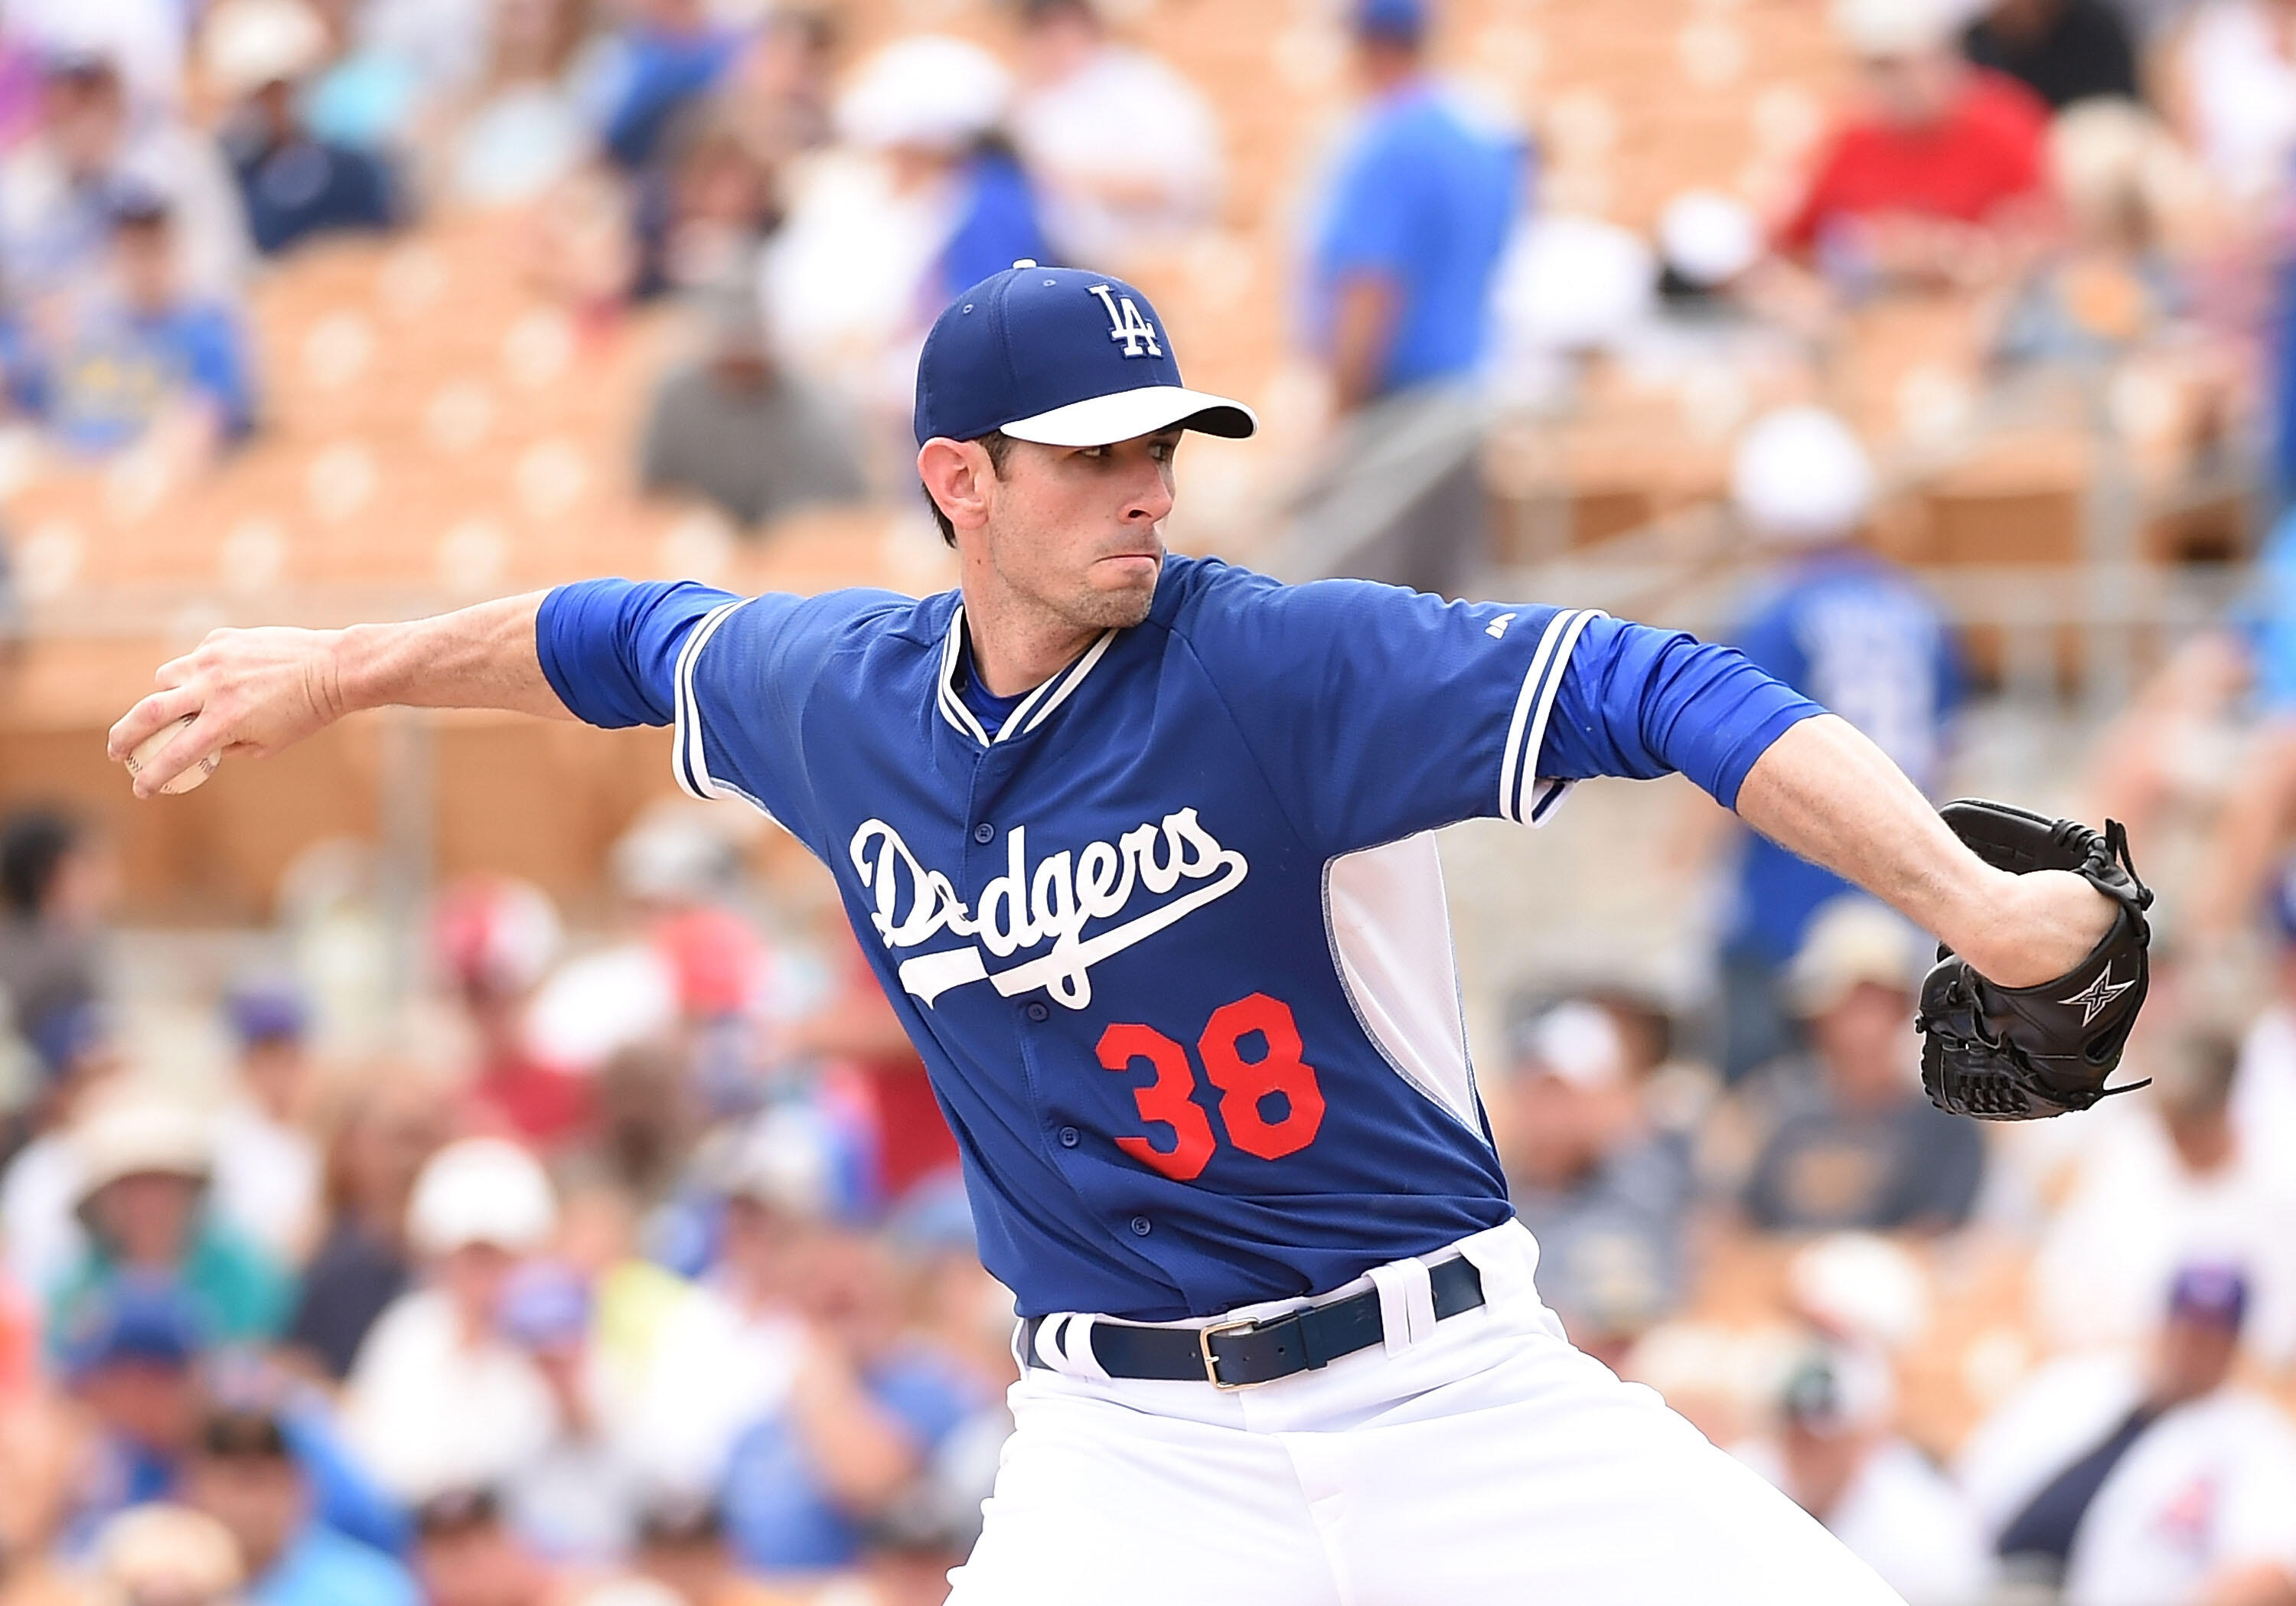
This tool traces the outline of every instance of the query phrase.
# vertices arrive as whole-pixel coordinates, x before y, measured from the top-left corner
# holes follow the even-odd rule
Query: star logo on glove
[[[2084,1009],[2082,1026],[2085,1030],[2112,1001],[2134,986],[2135,981],[2118,984],[2112,982],[2111,969],[2109,966],[2094,982],[2073,996],[2059,1001],[2065,1007],[2079,1006]]]

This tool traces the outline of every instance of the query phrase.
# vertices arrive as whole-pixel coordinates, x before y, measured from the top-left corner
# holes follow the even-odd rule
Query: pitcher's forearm
[[[1736,811],[1748,825],[1794,852],[1854,882],[1941,938],[1961,914],[1983,898],[1988,883],[2008,879],[1977,859],[1953,836],[1931,804],[1881,749],[1847,721],[1832,715],[1803,721],[1783,734],[1751,769],[1736,800]]]
[[[496,709],[562,719],[573,718],[543,673],[536,646],[536,617],[546,592],[537,592],[473,605],[450,614],[401,623],[354,626],[337,633],[332,655],[341,712],[385,706]]]
[[[106,750],[115,761],[138,755],[133,787],[139,795],[152,796],[189,767],[216,754],[270,754],[303,739],[355,711],[393,704],[440,708],[482,708],[571,718],[543,672],[537,648],[536,624],[543,594],[534,593],[409,622],[325,630],[276,627],[215,630],[193,651],[159,667],[156,690],[138,702],[111,729]],[[177,723],[184,728],[138,754],[141,745]]]
[[[2055,870],[2013,875],[1990,868],[1960,842],[1908,779],[1874,744],[1837,716],[1804,720],[1780,737],[1750,770],[1735,801],[1738,812],[1749,824],[1787,848],[1866,889],[1962,955],[1982,974],[2006,987],[2038,985],[2067,973],[2088,954],[2116,918],[2115,907],[2079,877]]]

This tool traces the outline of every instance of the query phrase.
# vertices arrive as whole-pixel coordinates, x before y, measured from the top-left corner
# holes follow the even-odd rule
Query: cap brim
[[[1002,433],[1017,439],[1055,447],[1089,447],[1111,445],[1177,426],[1229,439],[1249,439],[1258,429],[1257,416],[1248,406],[1226,398],[1176,386],[1144,386],[1084,400],[1003,425]]]

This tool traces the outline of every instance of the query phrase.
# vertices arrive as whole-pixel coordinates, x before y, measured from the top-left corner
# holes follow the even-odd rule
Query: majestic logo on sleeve
[[[1233,891],[1249,873],[1247,860],[1207,832],[1192,808],[1124,832],[1114,844],[1099,840],[1029,862],[1025,825],[1007,832],[1007,869],[983,887],[976,911],[961,901],[947,876],[924,867],[892,827],[874,818],[861,825],[851,840],[849,852],[864,887],[874,894],[873,923],[889,949],[916,948],[944,934],[975,941],[906,959],[898,968],[902,986],[930,1007],[944,991],[985,979],[1007,998],[1040,988],[1073,1010],[1091,1002],[1090,968]],[[1143,891],[1152,899],[1180,894],[1120,920]]]

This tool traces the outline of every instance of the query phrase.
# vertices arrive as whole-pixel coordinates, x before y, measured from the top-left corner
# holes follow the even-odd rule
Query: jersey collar
[[[955,608],[944,638],[941,663],[937,684],[937,705],[943,719],[959,732],[984,746],[997,745],[1015,737],[1033,732],[1083,681],[1103,658],[1119,633],[1115,629],[1105,630],[1077,661],[1035,688],[1015,706],[992,737],[957,692],[955,680],[964,656],[964,610],[961,601]]]

